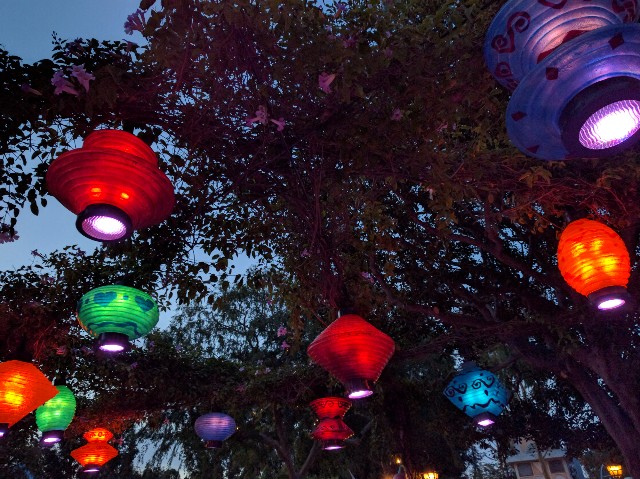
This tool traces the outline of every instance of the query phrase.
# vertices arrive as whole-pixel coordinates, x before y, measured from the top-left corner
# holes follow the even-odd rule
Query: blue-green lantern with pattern
[[[487,427],[494,423],[497,417],[507,405],[509,394],[494,374],[489,371],[481,369],[473,362],[468,362],[463,365],[462,370],[447,386],[443,393],[455,406],[473,419],[480,427]]]
[[[119,352],[129,348],[129,341],[142,337],[149,333],[159,320],[159,310],[156,302],[149,294],[132,287],[120,285],[109,285],[96,288],[85,294],[78,303],[77,312],[78,320],[83,329],[98,340],[99,349],[109,352]]]

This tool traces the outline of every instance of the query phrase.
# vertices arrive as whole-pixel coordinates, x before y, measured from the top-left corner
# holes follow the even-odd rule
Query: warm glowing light
[[[558,246],[558,266],[563,277],[568,284],[579,293],[589,297],[590,301],[600,310],[609,310],[617,308],[625,304],[626,287],[630,274],[630,261],[629,254],[622,239],[614,230],[599,222],[586,219],[580,219],[569,224],[562,233]]]
[[[611,477],[621,477],[623,473],[623,470],[621,465],[615,465],[611,464],[613,465],[607,465],[606,467],[608,472]]]
[[[429,471],[424,473],[423,473],[422,477],[424,478],[422,479],[438,479],[439,475],[437,472],[433,471]]]
[[[625,100],[612,103],[598,110],[589,117],[581,128],[579,135],[579,141],[585,147],[594,150],[610,148],[623,142],[636,133],[640,128],[640,102],[635,100]]]
[[[124,200],[128,200],[130,197],[130,195],[124,192],[123,191],[120,195],[120,197]]]

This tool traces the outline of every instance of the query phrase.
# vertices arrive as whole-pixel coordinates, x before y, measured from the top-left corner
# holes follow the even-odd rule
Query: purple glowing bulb
[[[496,422],[491,419],[487,418],[477,422],[478,425],[482,427],[487,427],[495,423]]]
[[[349,393],[348,396],[351,399],[359,399],[367,397],[372,395],[374,391],[368,390],[354,390]]]
[[[100,350],[108,352],[119,352],[124,351],[125,347],[119,344],[104,344],[99,347]]]
[[[615,309],[624,305],[625,304],[625,300],[621,298],[610,298],[604,300],[597,305],[598,310],[610,310]]]
[[[613,147],[625,141],[635,134],[640,128],[640,101],[634,100],[623,100],[614,102],[598,110],[587,119],[580,130],[579,135],[579,142],[586,148],[593,150],[600,150]]]
[[[58,437],[51,436],[43,439],[43,442],[46,443],[51,444],[56,443],[61,441],[62,440]]]
[[[334,444],[335,445],[330,445],[323,448],[325,450],[338,450],[343,448],[343,446]]]
[[[95,239],[113,241],[124,237],[127,233],[127,227],[123,222],[116,218],[105,216],[92,216],[82,220],[82,228],[84,232]]]

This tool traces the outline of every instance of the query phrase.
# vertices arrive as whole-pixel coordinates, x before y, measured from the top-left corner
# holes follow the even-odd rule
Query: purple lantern
[[[497,14],[488,31],[484,48],[485,60],[496,80],[513,92],[507,111],[507,128],[510,139],[523,153],[540,159],[559,160],[574,158],[594,158],[610,156],[630,147],[640,139],[640,26],[636,23],[640,14],[637,0],[509,0]]]
[[[205,448],[217,448],[221,447],[223,441],[229,438],[236,431],[236,424],[233,418],[228,415],[221,413],[209,413],[201,416],[196,420],[194,428],[197,435],[205,441]]]

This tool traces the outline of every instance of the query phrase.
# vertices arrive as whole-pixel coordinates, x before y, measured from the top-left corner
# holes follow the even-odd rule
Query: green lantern
[[[157,304],[151,296],[144,292],[135,288],[119,285],[111,285],[96,288],[90,291],[81,298],[78,304],[77,315],[79,323],[90,335],[99,339],[98,347],[103,351],[112,352],[121,352],[129,347],[128,341],[139,338],[147,334],[157,323],[159,319],[159,312]]]
[[[36,422],[38,427],[43,433],[41,444],[45,446],[50,446],[62,440],[64,430],[67,428],[73,419],[76,408],[76,400],[74,395],[70,389],[65,385],[56,385],[58,392],[56,396],[46,402],[36,410]]]

